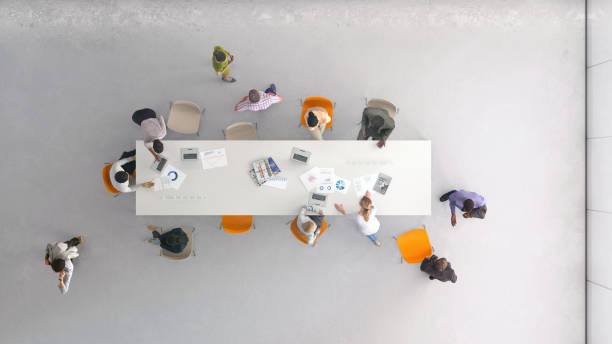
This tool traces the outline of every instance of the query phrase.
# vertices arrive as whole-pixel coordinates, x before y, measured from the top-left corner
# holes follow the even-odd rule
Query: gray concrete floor
[[[583,1],[433,1],[266,3],[231,1],[206,4],[192,1],[115,2],[23,1],[0,1],[0,102],[4,167],[0,172],[2,183],[0,285],[0,341],[4,343],[157,343],[180,342],[233,343],[582,343],[584,336],[584,25]],[[257,120],[261,139],[307,139],[310,134],[297,127],[299,97],[322,95],[337,101],[334,132],[326,133],[327,139],[354,139],[365,96],[388,98],[401,108],[393,139],[432,139],[432,189],[434,198],[451,188],[468,188],[486,195],[490,209],[486,221],[463,221],[451,229],[447,205],[433,202],[431,217],[382,217],[381,248],[376,248],[343,218],[329,218],[333,226],[312,250],[295,241],[281,217],[256,217],[257,229],[245,235],[230,235],[216,230],[217,217],[135,217],[133,194],[112,199],[105,191],[99,173],[104,164],[133,146],[140,133],[129,117],[134,110],[148,106],[166,116],[169,100],[188,99],[208,108],[201,128],[201,139],[222,139],[221,128],[234,121]],[[426,222],[436,252],[449,258],[458,273],[457,285],[432,282],[413,265],[402,264],[392,236],[416,227]],[[197,258],[182,263],[168,262],[143,241],[149,236],[146,225],[196,225]],[[56,288],[57,279],[43,263],[44,244],[75,234],[85,235],[69,295],[61,296]],[[232,106],[248,89],[264,87],[274,81],[285,101],[263,113],[233,113]],[[236,53],[237,61],[231,72],[239,81],[230,86],[214,77],[209,56],[217,43]],[[170,139],[186,138],[172,133]]]

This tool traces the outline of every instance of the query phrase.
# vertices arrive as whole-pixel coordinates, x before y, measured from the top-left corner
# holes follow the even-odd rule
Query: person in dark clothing
[[[180,228],[175,228],[167,232],[163,233],[158,232],[162,228],[151,226],[146,227],[153,232],[153,239],[147,240],[154,245],[158,245],[162,248],[176,254],[180,253],[184,250],[187,245],[189,239],[186,233]]]
[[[429,274],[429,280],[437,279],[443,282],[451,281],[452,283],[456,283],[457,277],[449,262],[444,258],[439,258],[435,255],[426,258],[421,262],[420,270]]]
[[[384,147],[388,138],[396,126],[393,117],[391,117],[386,109],[371,107],[366,107],[363,112],[361,126],[357,139],[360,140],[367,140],[371,138],[379,141],[377,145],[380,148]]]

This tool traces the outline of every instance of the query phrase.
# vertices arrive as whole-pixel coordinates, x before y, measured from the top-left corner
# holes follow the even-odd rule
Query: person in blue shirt
[[[452,227],[456,225],[455,207],[459,208],[463,213],[463,218],[475,218],[484,219],[487,211],[486,201],[484,197],[474,192],[463,190],[453,190],[446,193],[440,197],[440,201],[444,202],[448,200],[451,211],[451,221]]]
[[[153,238],[147,241],[155,245],[158,245],[162,248],[176,254],[180,253],[184,250],[188,243],[189,239],[186,233],[180,228],[175,228],[167,232],[161,233],[158,231],[162,228],[151,226],[146,227],[153,232]]]

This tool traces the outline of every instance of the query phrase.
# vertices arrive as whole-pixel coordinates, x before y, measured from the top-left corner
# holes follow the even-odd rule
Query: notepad
[[[285,190],[287,187],[288,182],[288,178],[287,177],[279,176],[273,176],[262,185],[267,186]]]
[[[204,170],[209,169],[227,166],[228,165],[226,153],[225,148],[221,148],[219,149],[214,149],[201,152],[200,151],[202,167]]]

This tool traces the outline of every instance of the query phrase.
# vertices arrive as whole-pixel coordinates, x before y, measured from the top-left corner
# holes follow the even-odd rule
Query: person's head
[[[466,199],[463,204],[463,211],[467,214],[469,215],[474,208],[474,201],[470,199]]]
[[[163,241],[164,244],[168,246],[177,246],[187,244],[188,240],[187,236],[185,235],[169,235],[164,237],[159,241]]]
[[[65,261],[62,259],[54,259],[51,264],[51,267],[54,272],[58,272],[58,273],[64,270],[65,266]]]
[[[374,117],[373,117],[370,122],[372,127],[375,128],[379,128],[383,126],[384,124],[384,120],[382,117],[378,116]]]
[[[315,225],[314,223],[309,221],[303,224],[302,223],[302,228],[305,233],[310,234],[314,232],[315,230]]]
[[[370,198],[365,196],[364,196],[360,199],[359,203],[361,210],[363,216],[366,221],[369,221],[370,216],[372,207],[372,202]]]
[[[258,91],[254,89],[250,89],[248,97],[250,102],[255,103],[259,102],[260,100],[260,95]]]
[[[446,258],[438,258],[434,264],[434,268],[438,271],[445,271],[448,266],[448,262]]]
[[[122,184],[120,183],[124,183],[128,181],[129,175],[126,171],[118,171],[115,175],[114,177],[116,182]]]
[[[308,112],[307,123],[308,127],[314,127],[318,125],[319,121],[315,114],[311,111]]]
[[[162,153],[164,149],[163,143],[159,139],[155,139],[153,142],[153,150],[158,154]]]
[[[213,53],[214,57],[217,62],[223,62],[225,61],[227,57],[225,53],[222,51],[218,50]]]

